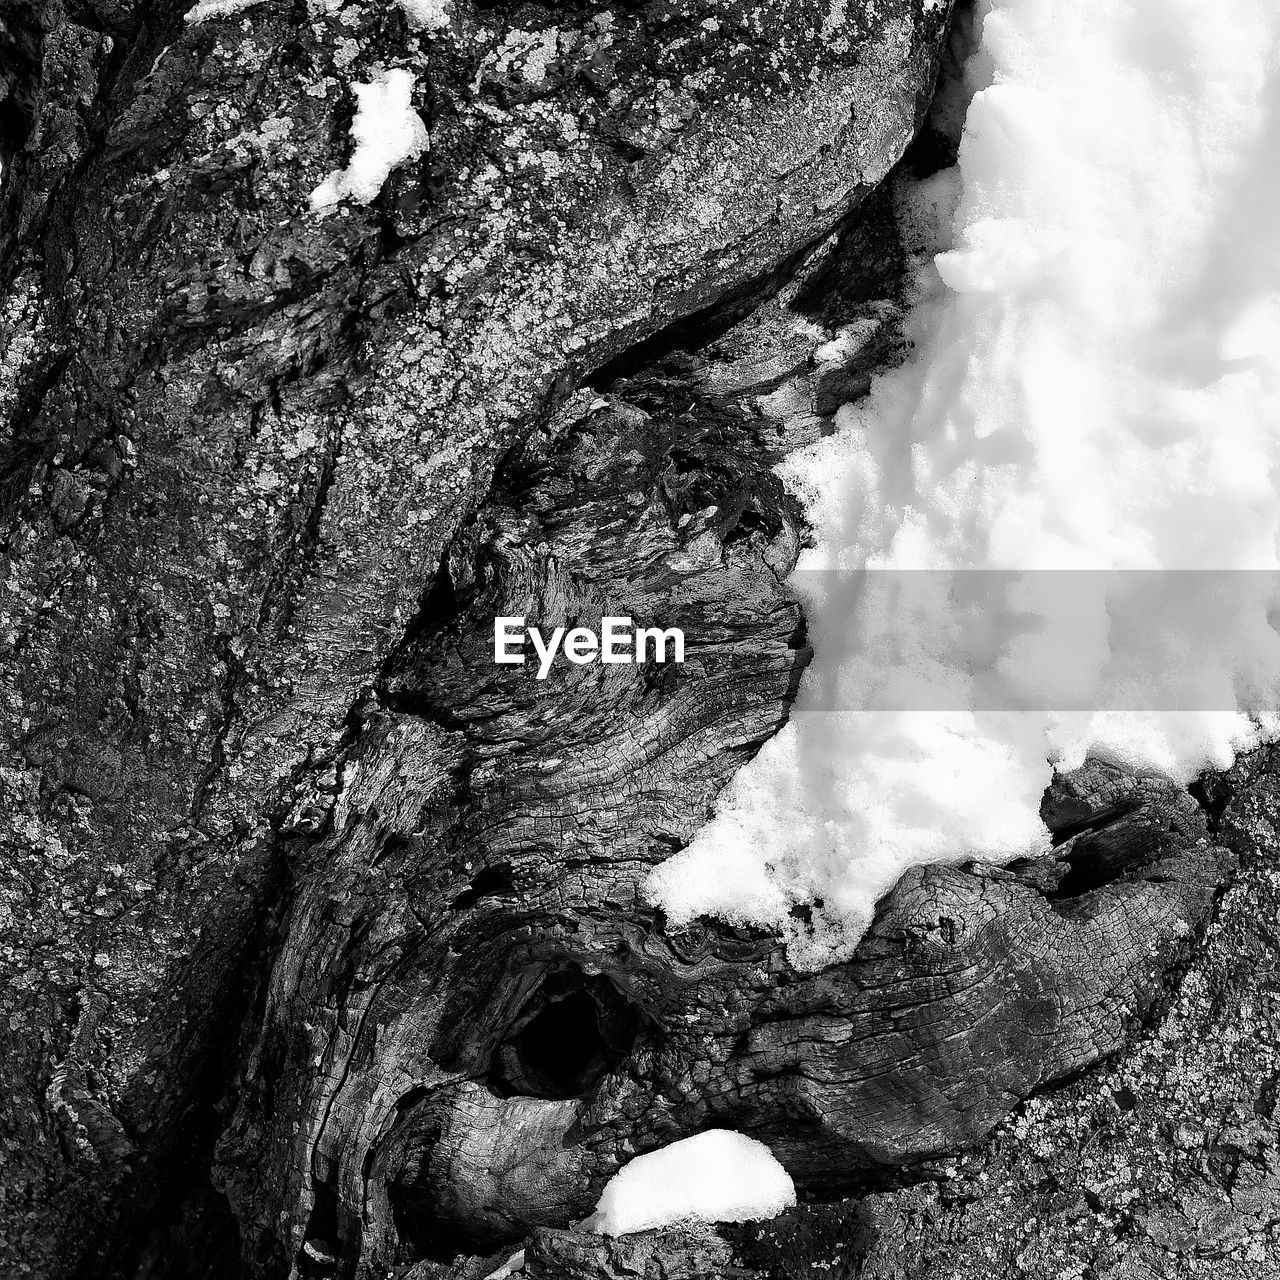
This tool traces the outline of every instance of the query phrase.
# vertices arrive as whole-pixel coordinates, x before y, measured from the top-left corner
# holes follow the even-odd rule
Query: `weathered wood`
[[[132,1235],[144,1237],[181,1164],[219,1128],[216,1102],[246,1003],[246,974],[306,841],[279,828],[295,788],[332,799],[335,754],[361,723],[382,664],[413,622],[458,525],[487,494],[495,461],[595,368],[663,326],[771,273],[826,234],[883,176],[909,138],[928,93],[945,14],[906,0],[851,11],[838,31],[820,0],[551,6],[450,3],[447,29],[413,32],[397,5],[266,0],[230,17],[188,26],[170,0],[42,0],[4,10],[5,157],[22,141],[0,188],[0,401],[6,566],[0,603],[3,851],[0,1029],[10,1092],[3,1105],[11,1143],[0,1242],[7,1258],[51,1276],[102,1264]],[[411,68],[432,148],[420,166],[399,170],[375,203],[311,215],[308,193],[349,155],[350,85],[390,64]]]
[[[537,1235],[526,1252],[525,1271],[530,1280],[597,1280],[601,1277],[627,1275],[646,1280],[750,1280],[756,1273],[734,1264],[732,1247],[716,1232],[705,1228],[697,1230],[650,1231],[612,1239],[583,1233],[548,1231]]]
[[[806,534],[771,465],[818,434],[900,344],[895,288],[901,260],[884,199],[847,221],[906,146],[929,95],[946,13],[911,0],[841,8],[812,0],[540,6],[451,3],[447,30],[413,33],[395,5],[260,3],[228,20],[188,26],[173,4],[49,1],[4,15],[5,156],[25,140],[0,188],[0,401],[6,565],[0,609],[0,1051],[3,1061],[0,1257],[39,1276],[382,1276],[479,1280],[502,1244],[530,1237],[530,1271],[781,1274],[764,1237],[678,1233],[613,1244],[563,1233],[630,1155],[714,1124],[766,1139],[809,1195],[837,1196],[892,1168],[976,1142],[1021,1099],[1120,1048],[1132,1019],[1163,999],[1232,864],[1185,791],[1093,764],[1050,796],[1045,816],[1065,833],[1057,857],[1024,867],[918,868],[887,899],[853,961],[816,975],[796,973],[774,939],[708,922],[675,931],[638,894],[648,869],[692,837],[732,773],[783,723],[808,655],[802,612],[784,582]],[[308,192],[347,156],[348,84],[388,64],[413,68],[432,151],[369,206],[311,215]],[[556,667],[548,680],[491,663],[495,613],[555,622],[620,614],[686,630],[685,666]],[[859,322],[864,350],[835,369],[813,357],[834,326]],[[801,1260],[812,1222],[801,1209],[777,1226],[777,1256]]]
[[[1064,836],[1056,857],[1020,866],[913,869],[888,897],[853,962],[811,976],[794,972],[776,942],[710,923],[673,931],[639,896],[648,869],[692,835],[739,761],[783,721],[803,655],[799,608],[780,585],[800,543],[793,510],[766,463],[809,416],[772,418],[745,405],[809,403],[776,390],[814,376],[809,360],[739,398],[732,333],[717,346],[724,358],[669,360],[574,403],[500,469],[484,513],[458,536],[423,625],[387,668],[380,716],[347,756],[331,831],[300,875],[257,1054],[271,1069],[252,1073],[222,1154],[225,1184],[241,1216],[270,1240],[280,1211],[267,1189],[289,1182],[290,1247],[331,1256],[368,1273],[425,1254],[440,1259],[587,1215],[603,1182],[628,1156],[710,1126],[735,1127],[767,1141],[806,1193],[852,1190],[875,1167],[919,1161],[976,1142],[1023,1097],[1119,1049],[1131,1020],[1159,1001],[1232,865],[1209,838],[1202,810],[1181,787],[1093,763],[1046,797],[1045,819]],[[662,619],[685,628],[685,669],[559,668],[548,681],[488,662],[494,615],[523,614],[547,623],[622,613],[650,621],[660,601]],[[779,303],[750,323],[785,352],[801,321]],[[274,1162],[241,1171],[265,1150]]]

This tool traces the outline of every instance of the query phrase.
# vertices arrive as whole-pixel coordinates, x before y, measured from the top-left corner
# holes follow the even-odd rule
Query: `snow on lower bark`
[[[606,1185],[593,1216],[582,1224],[585,1229],[615,1236],[687,1222],[739,1222],[771,1218],[796,1203],[796,1193],[790,1177],[765,1144],[733,1131],[719,1129],[706,1131],[630,1160]]]
[[[185,22],[190,26],[213,20],[233,17],[263,2],[263,0],[202,0],[185,13]]]
[[[332,173],[311,193],[310,202],[312,210],[323,211],[348,198],[365,205],[376,198],[393,169],[406,161],[417,158],[427,149],[429,140],[426,127],[412,105],[413,75],[405,69],[393,69],[385,72],[370,83],[353,83],[352,88],[357,100],[357,109],[349,131],[356,145],[346,168]]]
[[[1280,4],[1260,0],[985,0],[969,108],[957,168],[900,193],[920,232],[912,358],[838,416],[838,434],[781,467],[806,502],[820,543],[798,566],[816,652],[792,721],[736,778],[707,828],[652,876],[648,893],[677,924],[704,913],[784,931],[795,963],[814,968],[849,955],[880,897],[911,864],[1034,854],[1049,844],[1037,810],[1053,768],[1074,767],[1090,752],[1188,779],[1277,731],[1280,698],[1274,576],[1220,571],[1276,570],[1280,524]],[[987,569],[1023,570],[992,586]]]

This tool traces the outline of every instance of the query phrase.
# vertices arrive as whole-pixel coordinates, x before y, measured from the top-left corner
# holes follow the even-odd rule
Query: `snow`
[[[837,433],[779,468],[808,506],[818,542],[793,579],[807,602],[816,655],[790,722],[733,781],[709,826],[651,876],[647,893],[677,925],[703,913],[782,931],[794,962],[813,969],[850,955],[879,898],[913,864],[1037,854],[1049,844],[1037,810],[1053,769],[1077,766],[1088,753],[1161,770],[1183,781],[1280,731],[1280,649],[1267,612],[1276,613],[1280,534],[1280,132],[1280,7],[1267,0],[984,0],[981,48],[967,66],[973,94],[956,169],[897,192],[919,239],[910,361],[878,379],[866,400],[840,410]],[[833,359],[856,335],[842,335],[821,356]]]
[[[375,199],[394,167],[421,155],[429,146],[427,130],[412,104],[413,76],[408,70],[394,69],[385,72],[370,83],[353,83],[352,88],[357,100],[357,108],[350,131],[356,145],[346,169],[332,172],[311,194],[310,205],[316,211],[326,210],[346,198],[365,204]]]
[[[790,1177],[765,1144],[733,1131],[718,1129],[697,1134],[631,1160],[606,1185],[593,1216],[581,1225],[586,1229],[615,1236],[692,1221],[709,1222],[738,1222],[770,1218],[796,1203],[796,1193]]]
[[[185,14],[185,22],[191,26],[213,19],[230,17],[263,2],[263,0],[202,0]]]

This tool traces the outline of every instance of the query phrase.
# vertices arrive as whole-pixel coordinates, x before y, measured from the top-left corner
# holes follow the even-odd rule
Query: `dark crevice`
[[[1114,882],[1137,865],[1132,859],[1130,849],[1116,846],[1091,833],[1076,840],[1060,860],[1066,864],[1067,871],[1049,897],[1053,899],[1074,899]]]
[[[482,869],[473,879],[469,888],[452,900],[450,905],[453,910],[458,911],[469,909],[484,899],[501,899],[510,898],[515,895],[515,885],[509,864],[500,864]]]
[[[494,1055],[491,1084],[498,1093],[558,1100],[583,1096],[631,1053],[641,1022],[638,1011],[608,980],[600,976],[587,976],[575,968],[550,975],[534,994]]]
[[[240,1226],[226,1198],[209,1175],[225,1127],[228,1092],[234,1093],[246,1027],[257,1025],[263,1016],[267,994],[266,976],[284,907],[286,874],[281,848],[277,847],[259,909],[242,922],[237,963],[220,972],[220,981],[209,981],[200,967],[209,957],[199,956],[187,990],[187,1000],[214,1006],[203,1051],[192,1051],[187,1106],[154,1166],[141,1171],[113,1247],[100,1253],[91,1251],[74,1280],[234,1280],[246,1272]]]
[[[33,5],[18,0],[7,13],[0,15],[0,161],[7,172],[14,157],[24,146],[33,128],[41,71],[41,57],[44,32]]]
[[[623,351],[596,369],[585,381],[586,387],[608,392],[621,380],[635,376],[679,353],[700,350],[721,337],[757,310],[794,278],[814,250],[831,233],[827,232],[807,243],[774,267],[725,292],[711,304],[679,319]],[[861,209],[860,204],[848,218],[855,221]]]
[[[72,360],[71,352],[56,350],[45,355],[24,373],[14,406],[10,411],[8,436],[0,450],[0,509],[11,512],[28,484],[32,468],[47,452],[49,441],[35,430],[47,397],[62,378]]]
[[[1232,788],[1224,776],[1217,773],[1204,773],[1188,786],[1188,792],[1204,812],[1210,836],[1216,838],[1220,830],[1224,813],[1232,798]]]
[[[1059,847],[1081,835],[1100,832],[1141,807],[1137,801],[1129,801],[1090,813],[1088,816],[1050,824],[1046,818],[1046,825],[1050,825],[1053,847]]]
[[[337,1263],[340,1237],[337,1208],[337,1197],[333,1188],[327,1183],[315,1180],[313,1184],[314,1201],[302,1246],[295,1263],[299,1280],[326,1280],[333,1275]]]

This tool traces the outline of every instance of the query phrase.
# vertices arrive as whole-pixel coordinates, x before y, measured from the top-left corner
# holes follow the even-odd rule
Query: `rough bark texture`
[[[802,612],[784,585],[805,531],[771,464],[818,433],[901,343],[889,173],[923,118],[948,13],[913,0],[842,6],[807,0],[668,0],[560,5],[451,2],[443,28],[415,32],[395,5],[262,2],[230,18],[189,25],[170,3],[47,0],[0,14],[0,441],[6,570],[0,578],[0,1056],[0,1254],[7,1275],[480,1277],[525,1237],[531,1276],[793,1274],[831,1244],[874,1259],[862,1210],[806,1207],[765,1232],[679,1233],[613,1243],[566,1231],[628,1156],[716,1123],[763,1137],[810,1196],[829,1199],[978,1141],[1024,1098],[1120,1049],[1135,1019],[1158,1007],[1234,863],[1191,797],[1166,782],[1091,765],[1045,800],[1059,856],[1022,867],[921,868],[896,887],[853,961],[817,975],[796,973],[775,940],[709,923],[675,931],[637,893],[648,869],[691,837],[729,777],[782,722],[808,656]],[[350,85],[391,65],[411,68],[432,148],[370,204],[311,214],[308,193],[349,155]],[[557,623],[619,613],[687,633],[685,666],[558,668],[546,682],[490,662],[495,613]],[[860,354],[833,368],[813,355],[837,325],[866,333]],[[875,1222],[914,1213],[919,1188],[876,1198]]]
[[[838,1204],[804,1206],[766,1224],[721,1228],[697,1251],[684,1233],[645,1233],[635,1254],[620,1258],[608,1241],[582,1233],[540,1232],[527,1252],[531,1280],[568,1274],[598,1280],[629,1275],[659,1276],[646,1259],[668,1255],[691,1274],[766,1275],[792,1280],[819,1274],[842,1280],[1178,1280],[1207,1275],[1233,1280],[1272,1280],[1280,1255],[1280,1033],[1278,1029],[1277,834],[1280,829],[1280,761],[1274,747],[1254,754],[1200,791],[1216,838],[1242,861],[1241,871],[1177,986],[1139,1029],[1127,1054],[1023,1105],[997,1128],[990,1141],[968,1152],[917,1166],[897,1189],[881,1187]]]

